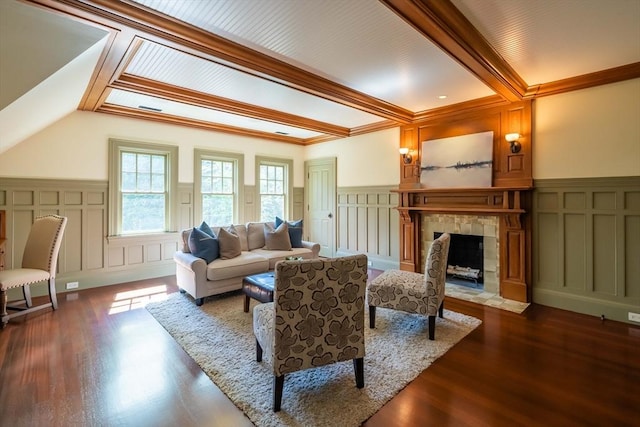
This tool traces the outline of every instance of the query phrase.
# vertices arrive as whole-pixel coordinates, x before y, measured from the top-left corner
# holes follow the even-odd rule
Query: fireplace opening
[[[483,289],[484,277],[484,259],[483,236],[455,234],[450,233],[451,239],[448,257],[447,276],[447,282],[479,289]],[[434,240],[444,233],[441,232],[434,232]]]

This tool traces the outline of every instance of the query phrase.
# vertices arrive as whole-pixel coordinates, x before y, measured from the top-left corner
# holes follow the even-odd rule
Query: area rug
[[[436,318],[436,341],[429,341],[427,334],[427,318],[385,309],[376,310],[376,329],[369,329],[365,324],[365,388],[356,389],[352,362],[344,362],[286,375],[281,412],[273,413],[271,408],[273,375],[268,364],[255,362],[255,340],[252,329],[252,312],[243,313],[243,295],[239,294],[207,299],[204,305],[198,307],[190,297],[179,293],[169,295],[167,300],[148,304],[146,308],[194,360],[212,380],[256,426],[359,426],[432,363],[481,323],[478,319],[446,310],[444,319]]]

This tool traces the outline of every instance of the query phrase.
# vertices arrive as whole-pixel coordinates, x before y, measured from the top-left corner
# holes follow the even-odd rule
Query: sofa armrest
[[[175,262],[180,266],[188,270],[193,271],[197,278],[202,278],[202,280],[206,280],[206,271],[207,265],[206,261],[201,258],[197,257],[190,253],[181,252],[181,251],[175,252],[173,257]]]
[[[302,240],[302,247],[311,250],[313,254],[313,258],[317,258],[319,257],[320,247],[319,243],[311,242]]]

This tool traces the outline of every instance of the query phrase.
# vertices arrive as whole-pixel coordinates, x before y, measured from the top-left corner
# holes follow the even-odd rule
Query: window
[[[273,221],[276,216],[283,218],[287,218],[290,211],[290,194],[292,194],[292,184],[293,164],[292,160],[261,157],[256,157],[257,173],[260,213],[260,221]]]
[[[195,209],[200,218],[196,214],[196,222],[206,221],[210,226],[221,226],[240,222],[239,203],[242,198],[243,178],[242,167],[244,163],[244,156],[240,154],[217,152],[195,149],[194,154],[195,163],[194,167],[195,175],[194,179],[196,198]]]
[[[177,186],[177,163],[178,151],[177,147],[117,140],[110,140],[110,154],[109,187],[110,207],[109,214],[111,235],[124,235],[165,232],[175,229],[173,225],[175,214],[174,202]]]

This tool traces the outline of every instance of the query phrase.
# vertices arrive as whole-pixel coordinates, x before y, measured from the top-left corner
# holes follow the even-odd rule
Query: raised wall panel
[[[89,270],[100,269],[104,267],[104,240],[107,233],[105,228],[106,220],[106,214],[104,209],[93,209],[86,209],[86,241],[88,242],[86,250],[86,261],[84,268]],[[121,259],[117,262],[123,262]],[[123,265],[119,263],[118,265]]]
[[[577,214],[567,214],[563,217],[564,223],[564,275],[565,286],[577,290],[584,290],[586,286],[587,253],[586,255],[586,220],[585,215]]]
[[[83,203],[83,192],[81,191],[65,191],[64,194],[64,203],[66,206],[75,205],[82,205]]]
[[[153,244],[147,244],[145,247],[145,251],[146,257],[145,261],[150,262],[154,262],[162,260],[161,255],[161,246],[158,242]]]
[[[607,215],[595,214],[593,218],[593,290],[598,293],[615,296],[616,294],[616,286],[619,279],[616,270],[616,248],[617,244],[616,239],[616,217],[613,215]]]
[[[105,203],[105,192],[88,191],[87,194],[87,204],[90,205],[104,205]]]
[[[132,265],[141,264],[144,262],[144,246],[140,244],[138,245],[128,245],[126,253],[127,253],[126,260],[128,265]]]
[[[536,263],[534,263],[536,274],[536,284],[541,287],[552,288],[557,284],[560,276],[559,265],[560,258],[558,240],[559,232],[558,215],[554,213],[538,213],[536,216],[537,221],[534,230],[538,257]],[[549,235],[549,238],[544,237]]]
[[[83,214],[82,209],[72,209],[68,208],[64,210],[63,215],[67,217],[67,223],[64,234],[62,246],[60,252],[60,261],[58,267],[60,272],[82,271],[82,237],[83,225],[82,216]]]
[[[12,204],[15,206],[32,206],[34,203],[34,191],[23,190],[13,191]]]
[[[640,211],[640,191],[626,191],[624,194],[624,209],[632,211]]]
[[[120,246],[110,246],[108,250],[108,267],[121,267],[125,265],[125,248]]]
[[[163,253],[163,258],[161,259],[168,260],[173,260],[173,255],[178,249],[178,242],[166,242],[166,243],[162,245]]]
[[[635,299],[640,303],[640,225],[640,215],[630,215],[625,218],[624,227],[624,258],[624,286],[623,291],[625,296]],[[637,209],[640,211],[640,205]]]
[[[57,191],[40,191],[39,194],[39,201],[40,205],[58,205],[59,203],[59,192]]]

